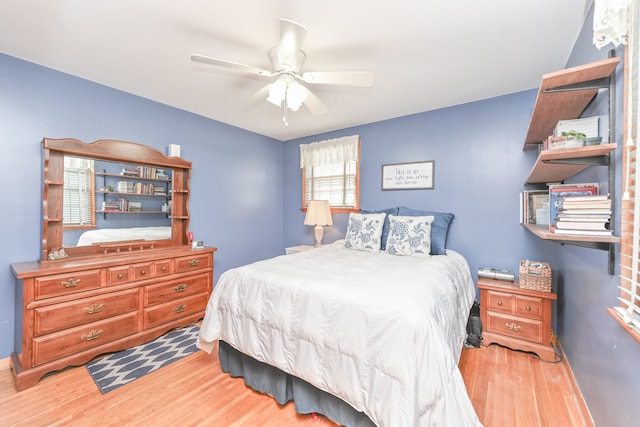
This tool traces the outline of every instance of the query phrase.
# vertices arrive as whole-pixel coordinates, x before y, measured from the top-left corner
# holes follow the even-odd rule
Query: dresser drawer
[[[537,343],[543,343],[543,330],[541,321],[489,312],[487,314],[487,325],[485,325],[486,331],[502,335]]]
[[[34,288],[35,298],[40,299],[95,289],[100,287],[100,269],[75,272],[71,274],[66,274],[38,277],[35,279]]]
[[[200,312],[204,312],[209,297],[208,293],[203,293],[160,304],[144,309],[144,328],[147,329],[182,317]]]
[[[68,302],[34,309],[34,335],[39,336],[119,315],[134,311],[138,308],[138,289],[133,289],[124,291],[109,293],[104,295],[76,300]]]
[[[137,312],[133,312],[128,314],[96,322],[60,332],[58,332],[39,337],[33,339],[33,365],[35,366],[89,349],[136,333],[136,322]]]
[[[119,266],[107,268],[107,278],[108,284],[113,285],[125,283],[129,282],[129,266]]]
[[[532,297],[524,296],[516,296],[515,301],[515,315],[529,318],[533,319],[542,320],[543,316],[543,303],[541,298]]]
[[[171,260],[163,260],[155,262],[155,275],[157,276],[161,276],[171,274],[172,272],[171,266],[172,266]]]
[[[211,267],[211,255],[207,253],[201,254],[196,254],[186,257],[176,258],[176,272],[179,273],[187,272],[203,268]]]
[[[512,310],[514,295],[507,293],[492,291],[488,291],[487,294],[488,298],[487,303],[487,310],[504,313],[511,314],[513,313],[513,308]]]
[[[145,307],[174,300],[185,297],[209,291],[210,274],[204,274],[198,275],[174,281],[162,283],[155,285],[144,286],[144,303]]]

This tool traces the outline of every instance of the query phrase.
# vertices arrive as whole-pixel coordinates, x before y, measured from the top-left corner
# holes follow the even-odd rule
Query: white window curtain
[[[349,136],[300,145],[300,168],[323,166],[351,161],[356,161],[358,156],[358,151],[359,135]]]
[[[627,43],[629,31],[631,27],[630,18],[630,14],[631,4],[638,0],[595,0],[594,10],[593,31],[594,29],[593,40],[594,45],[600,49],[610,43],[617,47],[618,45]]]

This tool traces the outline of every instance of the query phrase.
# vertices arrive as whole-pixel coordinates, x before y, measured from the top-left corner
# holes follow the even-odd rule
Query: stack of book
[[[609,230],[611,214],[611,201],[609,195],[601,195],[564,196],[556,217],[555,230],[555,234],[610,236],[613,230]]]

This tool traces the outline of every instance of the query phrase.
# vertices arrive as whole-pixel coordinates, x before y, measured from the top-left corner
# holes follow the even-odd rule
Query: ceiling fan
[[[265,97],[270,103],[283,108],[283,123],[288,126],[287,115],[287,108],[296,112],[303,103],[314,115],[325,113],[327,109],[324,105],[305,85],[336,85],[362,87],[370,87],[373,83],[373,73],[369,71],[318,71],[306,72],[302,71],[306,56],[303,48],[307,33],[307,28],[293,21],[286,19],[280,19],[280,43],[269,50],[268,56],[272,66],[272,71],[261,68],[207,56],[196,54],[191,55],[191,61],[233,69],[238,71],[272,79],[272,81],[250,98]]]

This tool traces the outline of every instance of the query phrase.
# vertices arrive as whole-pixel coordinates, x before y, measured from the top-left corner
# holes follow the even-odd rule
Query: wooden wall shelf
[[[603,86],[608,87],[604,82],[614,71],[620,60],[619,56],[608,59],[566,69],[543,75],[531,120],[524,145],[524,150],[535,149],[552,133],[559,120],[569,120],[578,118],[598,92],[598,88]]]
[[[611,152],[615,151],[617,144],[603,144],[598,145],[564,149],[548,150],[541,151],[526,181],[527,184],[558,182],[564,181],[565,179],[574,175],[593,164],[590,160],[603,156],[607,156]]]

